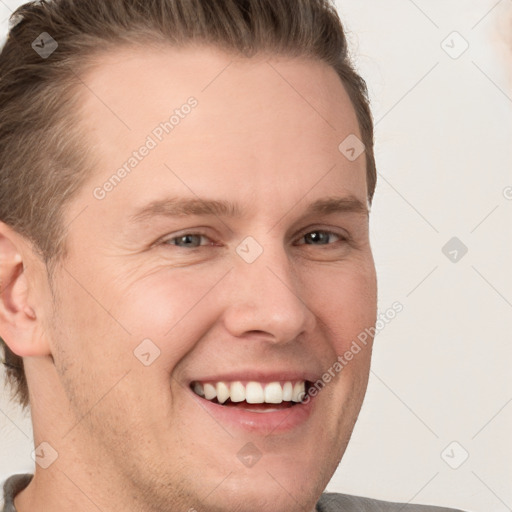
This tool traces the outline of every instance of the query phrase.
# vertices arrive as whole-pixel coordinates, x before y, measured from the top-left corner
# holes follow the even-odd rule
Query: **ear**
[[[41,320],[42,312],[41,304],[36,304],[36,298],[43,296],[35,288],[37,283],[46,283],[48,279],[33,279],[37,272],[41,272],[46,268],[32,250],[32,246],[27,240],[4,223],[0,222],[0,335],[12,352],[21,357],[50,355],[50,352]],[[32,280],[27,277],[27,269],[30,265]],[[38,259],[40,264],[35,264]]]

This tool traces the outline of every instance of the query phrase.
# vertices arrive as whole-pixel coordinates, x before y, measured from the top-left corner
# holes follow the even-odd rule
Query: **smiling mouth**
[[[302,402],[307,395],[307,391],[309,387],[309,381],[296,381],[273,382],[265,383],[254,381],[244,382],[240,381],[228,382],[224,381],[214,382],[205,382],[193,381],[190,386],[193,392],[200,397],[213,403],[228,407],[236,407],[255,412],[271,412],[293,407]]]

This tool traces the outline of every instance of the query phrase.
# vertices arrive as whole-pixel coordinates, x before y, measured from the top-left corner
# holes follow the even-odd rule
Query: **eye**
[[[333,232],[327,231],[317,230],[308,233],[299,240],[305,240],[305,245],[332,245],[334,244],[328,241],[334,237],[342,241],[347,241],[347,237]]]
[[[205,235],[194,233],[187,233],[182,235],[165,240],[162,243],[165,245],[174,245],[181,248],[190,248],[192,249],[197,248],[203,245],[213,245],[211,244],[201,244],[201,240],[210,240]]]

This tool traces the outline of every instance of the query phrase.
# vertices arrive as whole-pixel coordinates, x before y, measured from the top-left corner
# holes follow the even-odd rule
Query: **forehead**
[[[156,145],[136,166],[136,172],[129,168],[129,177],[111,195],[133,200],[149,191],[156,179],[167,187],[170,174],[187,178],[181,181],[194,193],[207,195],[212,186],[232,195],[233,182],[253,190],[266,188],[284,194],[292,190],[299,194],[327,175],[324,186],[330,189],[333,179],[348,194],[366,200],[366,176],[364,155],[352,163],[337,148],[348,136],[361,138],[354,109],[340,79],[333,68],[318,60],[264,54],[246,58],[226,53],[213,47],[200,46],[177,49],[163,46],[126,48],[97,55],[95,65],[83,76],[81,119],[86,127],[87,141],[98,160],[97,171],[90,181],[90,186],[104,183],[128,162],[133,153],[151,139]],[[185,107],[194,98],[194,108]]]
[[[263,52],[249,58],[222,50],[214,46],[192,45],[179,48],[156,43],[145,46],[125,46],[95,53],[85,67],[83,81],[86,88],[83,92],[89,92],[86,107],[98,106],[97,100],[114,115],[124,113],[126,117],[136,112],[141,100],[147,105],[160,106],[162,97],[177,99],[192,93],[201,94],[219,101],[228,100],[235,105],[242,97],[244,92],[251,93],[253,105],[271,92],[272,99],[282,100],[285,95],[291,100],[300,100],[335,129],[337,129],[337,114],[343,113],[345,119],[352,109],[336,71],[323,61],[305,56],[293,57],[285,55]],[[333,101],[343,108],[332,113]],[[153,91],[153,96],[144,95],[144,91]],[[139,112],[132,121],[140,121]],[[233,96],[234,91],[241,93]]]

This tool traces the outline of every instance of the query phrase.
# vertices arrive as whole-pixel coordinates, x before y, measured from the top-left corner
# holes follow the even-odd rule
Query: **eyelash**
[[[196,250],[202,247],[206,247],[211,246],[216,244],[214,243],[208,244],[190,248],[178,246],[177,244],[170,243],[189,236],[195,237],[208,238],[208,236],[202,233],[194,232],[188,232],[177,236],[170,238],[162,240],[161,244],[165,246],[166,244],[168,246],[173,245],[178,248],[182,249],[191,250]],[[349,242],[350,240],[349,236],[327,230],[322,230],[318,229],[316,230],[308,231],[301,236],[299,240],[303,239],[308,235],[315,233],[317,234],[319,233],[326,234],[332,236],[338,237],[340,239],[339,242]],[[334,242],[329,244],[318,244],[320,246],[333,246]],[[316,244],[299,244],[302,245],[309,245],[314,247]]]

